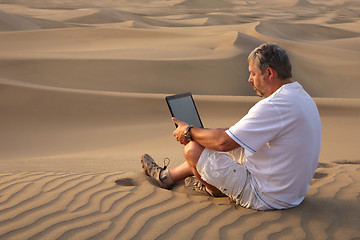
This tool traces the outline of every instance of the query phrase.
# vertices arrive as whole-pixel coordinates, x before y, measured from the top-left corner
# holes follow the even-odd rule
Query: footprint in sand
[[[122,179],[115,180],[115,182],[117,185],[126,186],[135,186],[137,185],[135,181],[131,178],[120,178]]]
[[[315,172],[314,176],[312,177],[315,179],[320,179],[325,177],[329,175],[328,174],[323,172]]]

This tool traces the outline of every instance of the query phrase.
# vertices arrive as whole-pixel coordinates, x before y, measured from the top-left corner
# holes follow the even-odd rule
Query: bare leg
[[[185,178],[193,175],[192,169],[191,168],[188,163],[189,162],[185,162],[180,165],[174,168],[169,170],[169,172],[171,179],[175,182],[185,179]]]
[[[190,142],[185,146],[184,153],[187,162],[191,168],[192,172],[197,179],[206,186],[207,190],[215,194],[221,194],[221,191],[215,187],[202,180],[200,175],[198,172],[196,167],[202,152],[205,148],[199,144],[195,142]]]

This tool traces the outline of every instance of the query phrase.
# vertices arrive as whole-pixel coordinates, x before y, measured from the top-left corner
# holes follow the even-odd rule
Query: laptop
[[[166,97],[166,101],[172,116],[179,120],[187,123],[196,127],[203,128],[203,125],[199,115],[194,101],[191,93],[187,91],[187,93],[178,94],[169,96]]]

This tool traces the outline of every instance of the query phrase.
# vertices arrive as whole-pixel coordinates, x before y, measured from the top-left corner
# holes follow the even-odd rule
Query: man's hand
[[[190,142],[185,138],[184,133],[186,129],[189,125],[186,123],[176,119],[177,118],[172,118],[172,121],[178,126],[176,130],[173,133],[173,134],[177,141],[178,141],[182,144],[185,145]]]

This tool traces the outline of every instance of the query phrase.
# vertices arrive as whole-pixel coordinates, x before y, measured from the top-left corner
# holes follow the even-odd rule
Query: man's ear
[[[269,67],[266,69],[266,74],[267,74],[269,79],[273,79],[275,75],[275,72],[273,68]]]

